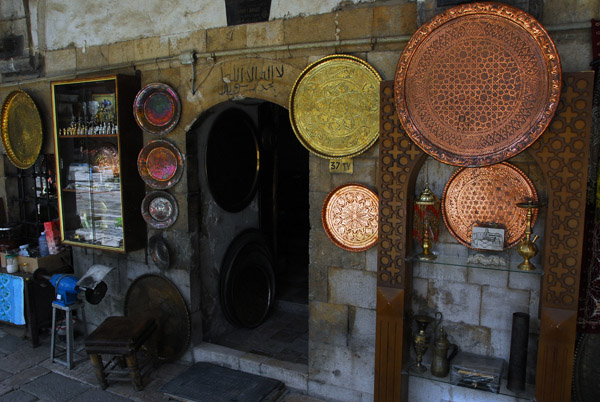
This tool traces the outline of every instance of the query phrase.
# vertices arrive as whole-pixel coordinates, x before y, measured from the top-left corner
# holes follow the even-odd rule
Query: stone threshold
[[[209,362],[221,366],[282,381],[288,389],[294,390],[304,394],[308,394],[308,366],[303,364],[288,362],[252,353],[240,351],[230,348],[210,343],[201,343],[193,348],[193,357],[195,362]]]

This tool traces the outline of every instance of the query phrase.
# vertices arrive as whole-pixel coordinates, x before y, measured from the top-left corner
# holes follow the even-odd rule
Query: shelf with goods
[[[142,134],[133,117],[132,108],[134,98],[140,87],[140,78],[120,75],[52,82],[53,115],[59,203],[62,241],[68,245],[96,248],[109,251],[126,252],[144,247],[145,236],[139,234],[146,228],[139,210],[144,192],[144,186],[137,172],[136,163],[138,154],[142,146]]]

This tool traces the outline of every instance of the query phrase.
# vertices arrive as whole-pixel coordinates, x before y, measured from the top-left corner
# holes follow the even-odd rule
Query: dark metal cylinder
[[[511,343],[508,370],[507,388],[512,391],[521,391],[525,390],[525,384],[528,346],[529,324],[529,314],[517,312],[513,314],[513,320],[511,338]]]

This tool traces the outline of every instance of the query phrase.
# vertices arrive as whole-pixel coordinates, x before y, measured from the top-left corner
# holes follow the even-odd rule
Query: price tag
[[[353,159],[349,158],[350,159],[340,159],[330,160],[329,165],[329,169],[330,173],[345,174],[353,174]]]

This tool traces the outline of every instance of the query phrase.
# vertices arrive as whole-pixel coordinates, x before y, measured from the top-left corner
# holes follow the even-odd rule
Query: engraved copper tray
[[[161,83],[150,83],[140,90],[136,96],[134,103],[134,116],[138,125],[145,131],[149,133],[161,136],[166,134],[173,130],[179,120],[181,112],[181,104],[178,96],[174,90],[168,85]]]
[[[373,191],[362,185],[353,183],[340,186],[329,193],[324,202],[322,210],[322,220],[324,229],[329,238],[339,247],[349,251],[358,252],[366,250],[376,244],[378,237],[378,197]]]
[[[92,165],[95,171],[105,171],[103,172],[111,171],[113,176],[119,176],[120,170],[119,165],[118,148],[113,144],[109,143],[105,143],[93,149],[91,153]]]
[[[497,227],[505,230],[505,236],[504,249],[512,247],[518,243],[525,233],[527,211],[523,208],[518,207],[517,203],[528,201],[538,201],[537,193],[531,181],[519,168],[505,162],[499,164],[478,168],[461,168],[451,177],[445,187],[442,204],[442,213],[444,221],[450,233],[462,244],[471,247],[472,226]],[[537,215],[538,210],[534,209],[532,227]]]
[[[147,194],[142,201],[141,209],[142,215],[145,221],[154,228],[159,229],[164,229],[169,227],[174,224],[178,216],[178,205],[174,196],[167,192],[163,191],[154,191]]]
[[[396,69],[394,94],[397,111],[402,124],[413,141],[427,153],[440,161],[457,166],[483,166],[504,161],[522,151],[534,142],[546,128],[555,112],[558,103],[561,84],[561,70],[558,53],[547,32],[533,17],[513,7],[495,3],[472,3],[455,7],[435,17],[414,34],[401,55]]]
[[[166,189],[171,187],[179,181],[183,173],[183,156],[177,147],[168,141],[164,140],[153,140],[143,147],[138,156],[138,171],[143,180],[151,187],[155,189]]]
[[[128,289],[125,297],[124,312],[125,316],[136,318],[150,316],[157,320],[157,329],[143,347],[153,356],[163,362],[173,361],[180,357],[187,348],[191,337],[191,325],[189,312],[186,304],[180,292],[172,282],[162,276],[151,274],[146,274],[135,279]]]
[[[2,106],[1,119],[1,134],[2,142],[9,160],[12,164],[21,169],[26,169],[34,164],[41,150],[43,139],[42,126],[39,112],[32,98],[25,92],[20,89],[9,94],[6,98]]]
[[[379,137],[379,86],[381,79],[376,70],[363,60],[349,55],[331,55],[323,58],[309,65],[296,80],[290,95],[290,119],[292,127],[299,141],[310,151],[323,158],[338,158],[355,156],[367,150]]]

